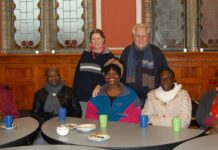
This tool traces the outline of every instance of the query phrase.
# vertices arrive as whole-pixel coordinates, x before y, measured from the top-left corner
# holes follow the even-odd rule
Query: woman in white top
[[[180,117],[182,120],[182,128],[188,128],[190,124],[191,120],[191,111],[192,113],[191,99],[187,91],[183,89],[181,84],[177,84],[175,81],[175,75],[173,71],[169,68],[167,68],[162,71],[160,75],[160,79],[161,83],[159,88],[153,90],[148,93],[146,102],[142,111],[143,116],[144,115],[148,115],[150,124],[158,126],[166,126],[171,127],[172,125],[172,119],[175,117]]]

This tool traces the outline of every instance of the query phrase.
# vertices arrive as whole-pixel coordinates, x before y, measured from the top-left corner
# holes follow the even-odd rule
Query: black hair
[[[53,65],[51,66],[50,66],[46,69],[45,74],[47,79],[48,75],[48,74],[51,70],[52,71],[58,72],[57,73],[60,78],[60,73],[57,67]]]
[[[170,68],[169,67],[164,69],[161,71],[160,77],[162,73],[162,72],[167,71],[171,76],[171,77],[175,79],[175,75],[174,71]]]
[[[105,74],[107,74],[111,69],[117,72],[121,78],[121,68],[117,65],[112,63],[108,65],[107,65],[102,68],[102,72]]]

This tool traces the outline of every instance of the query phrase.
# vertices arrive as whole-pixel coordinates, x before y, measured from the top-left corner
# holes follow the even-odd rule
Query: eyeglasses
[[[170,76],[166,76],[168,77],[160,77],[160,80],[163,81],[168,81],[172,80],[172,77]]]

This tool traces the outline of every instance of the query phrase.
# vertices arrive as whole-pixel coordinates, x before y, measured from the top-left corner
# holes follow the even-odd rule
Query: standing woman
[[[76,68],[74,81],[73,86],[73,88],[79,101],[87,102],[90,98],[92,94],[93,89],[98,85],[102,85],[105,83],[104,78],[101,72],[101,68],[107,60],[113,58],[113,54],[105,47],[105,36],[102,30],[98,29],[93,29],[90,35],[90,47],[83,52],[79,61]]]

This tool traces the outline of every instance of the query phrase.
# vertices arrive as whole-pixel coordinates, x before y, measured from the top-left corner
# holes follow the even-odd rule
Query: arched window
[[[152,1],[153,9],[153,19],[154,23],[152,29],[153,27],[153,41],[156,45],[164,50],[165,49],[169,50],[174,49],[182,49],[186,47],[185,39],[186,33],[186,4],[184,0],[169,0],[165,1],[161,0],[154,0],[156,1]]]
[[[57,25],[58,29],[57,36],[58,42],[60,43],[61,47],[68,48],[75,48],[82,44],[83,43],[85,38],[85,34],[84,30],[85,22],[84,18],[85,14],[84,4],[82,0],[57,0],[58,5],[57,10],[58,19],[57,20]]]
[[[144,9],[145,15],[144,21],[148,23],[151,30],[151,35],[152,43],[159,47],[163,50],[183,50],[186,48],[191,51],[201,51],[203,50],[208,51],[213,50],[217,50],[218,46],[218,22],[217,20],[218,10],[216,7],[218,2],[213,0],[144,0],[145,5]]]
[[[92,1],[84,0],[51,0],[47,1],[35,0],[13,0],[11,9],[13,13],[11,21],[14,25],[12,32],[14,36],[14,40],[10,41],[12,42],[11,46],[12,52],[35,52],[35,50],[39,50],[39,52],[48,52],[54,49],[59,52],[79,50],[86,48],[89,42],[87,37],[89,32],[93,27],[93,20],[92,15],[87,15],[87,13],[92,13]]]
[[[204,50],[217,50],[218,46],[218,22],[217,18],[218,14],[218,8],[217,10],[218,1],[210,0],[199,0],[199,21],[199,46],[200,48],[204,48]]]
[[[14,12],[15,19],[14,20],[14,26],[15,30],[14,35],[15,45],[16,47],[20,47],[22,49],[32,49],[38,45],[40,41],[41,38],[39,30],[40,28],[40,20],[38,19],[40,14],[40,10],[38,6],[40,0],[14,0],[15,7]]]

